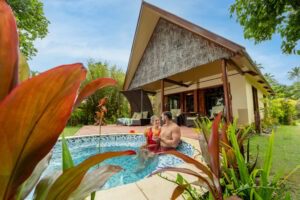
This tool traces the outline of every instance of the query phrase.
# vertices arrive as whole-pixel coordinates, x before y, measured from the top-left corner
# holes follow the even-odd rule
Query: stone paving
[[[136,133],[143,133],[148,126],[129,126],[111,125],[106,125],[101,127],[101,133],[104,134],[126,133],[130,133],[132,131],[134,131]],[[84,126],[80,129],[79,129],[75,135],[78,136],[87,135],[98,134],[99,132],[99,126],[87,125],[89,126]],[[182,136],[183,137],[194,139],[198,139],[198,135],[195,129],[183,126],[180,127]]]

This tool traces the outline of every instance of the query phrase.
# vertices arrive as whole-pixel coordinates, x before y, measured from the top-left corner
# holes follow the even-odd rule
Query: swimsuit
[[[156,150],[160,147],[159,146],[160,143],[152,139],[154,134],[152,130],[152,128],[150,128],[147,132],[147,146],[148,150],[153,151],[158,151]],[[158,137],[160,134],[160,128],[159,131],[157,135]]]

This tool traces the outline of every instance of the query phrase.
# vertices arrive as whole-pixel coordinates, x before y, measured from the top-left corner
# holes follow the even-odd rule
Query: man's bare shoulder
[[[180,128],[175,122],[172,126],[172,130],[176,131],[180,131]]]

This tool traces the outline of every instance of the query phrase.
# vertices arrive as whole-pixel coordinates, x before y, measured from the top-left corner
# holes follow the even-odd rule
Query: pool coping
[[[145,178],[136,182],[123,185],[108,189],[104,190],[97,191],[95,199],[98,200],[108,199],[139,200],[151,200],[170,199],[173,192],[177,185],[162,178],[156,175],[149,177]],[[200,152],[201,152],[198,140],[182,137],[181,139],[191,145],[195,149],[193,157],[197,160],[203,161],[202,156],[201,158]],[[177,173],[173,172],[165,172],[161,174],[170,179],[175,180]],[[201,173],[201,172],[191,165],[185,163],[177,166],[177,167],[181,167],[185,168],[192,169]],[[185,179],[190,182],[197,181],[197,178],[192,176],[184,175]],[[109,134],[101,134],[101,135],[110,135],[115,134],[119,135],[121,134],[140,135],[144,133],[111,133]],[[92,135],[74,136],[70,136],[65,138],[78,138],[99,135],[99,134],[90,134]],[[183,200],[181,196],[176,199]],[[90,199],[89,197],[85,199]]]

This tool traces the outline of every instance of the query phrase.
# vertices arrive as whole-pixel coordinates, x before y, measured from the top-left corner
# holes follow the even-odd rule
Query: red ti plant
[[[99,123],[99,145],[98,143],[99,147],[98,146],[99,150],[99,154],[100,152],[100,147],[101,149],[100,145],[101,137],[100,139],[101,133],[101,127],[103,123],[104,116],[107,112],[107,110],[106,106],[105,106],[108,100],[108,99],[109,98],[105,97],[101,99],[100,99],[97,108],[98,106],[99,111],[96,112],[97,119]]]
[[[11,9],[5,0],[0,0],[0,106],[0,199],[15,199],[18,191],[23,188],[23,184],[32,174],[37,165],[51,150],[65,126],[72,111],[82,100],[95,91],[106,86],[112,86],[117,82],[109,78],[104,78],[98,79],[92,82],[79,91],[81,82],[85,79],[86,71],[82,64],[78,63],[70,65],[63,65],[50,70],[23,82],[18,85],[18,60],[19,56],[18,37],[15,19]],[[88,159],[79,165],[70,169],[61,175],[51,186],[47,195],[47,199],[66,199],[78,186],[89,168],[105,159],[116,156],[127,155],[135,153],[131,151],[125,151],[123,152],[107,153],[103,155],[99,154]]]
[[[99,123],[99,133],[101,136],[101,126],[103,123],[104,116],[107,112],[107,110],[106,106],[105,106],[108,100],[108,99],[109,98],[105,97],[101,99],[100,99],[97,106],[99,110],[99,111],[96,112],[97,122],[95,123]]]
[[[186,168],[182,168],[170,167],[158,170],[155,174],[167,171],[173,171],[194,176],[198,178],[199,182],[204,184],[208,189],[211,193],[214,199],[219,200],[223,199],[222,191],[219,179],[220,179],[220,162],[219,158],[220,154],[219,155],[220,150],[219,141],[219,126],[221,119],[222,113],[219,113],[213,122],[210,137],[208,141],[208,153],[210,162],[206,164],[198,161],[177,151],[168,151],[164,154],[170,154],[176,156],[180,158],[187,163],[192,164],[197,168],[203,173],[199,173],[193,170]],[[188,185],[178,185],[175,189],[172,196],[174,200],[183,193]]]

